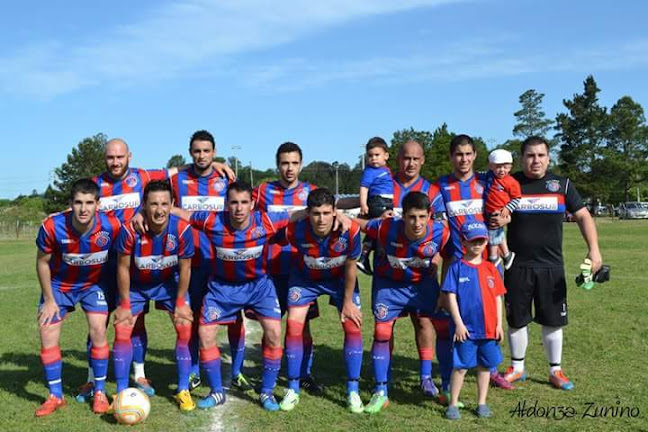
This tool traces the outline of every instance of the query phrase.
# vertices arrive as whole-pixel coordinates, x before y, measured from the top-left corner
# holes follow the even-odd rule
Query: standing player
[[[299,402],[300,376],[303,353],[302,335],[309,307],[320,295],[329,295],[333,304],[338,308],[345,335],[344,344],[344,355],[347,374],[347,403],[350,410],[355,413],[362,413],[364,409],[359,393],[359,382],[363,351],[361,327],[362,320],[357,279],[356,262],[361,253],[359,227],[353,223],[350,230],[343,232],[332,230],[336,212],[334,195],[328,189],[317,189],[309,194],[307,202],[307,219],[289,224],[286,230],[287,241],[297,248],[289,281],[288,314],[285,346],[287,362],[288,389],[279,407],[285,411],[291,411]]]
[[[171,178],[175,205],[185,210],[196,211],[223,211],[229,180],[213,168],[212,162],[216,154],[214,137],[208,131],[199,130],[190,137],[189,152],[194,162],[189,169],[180,172]],[[205,233],[194,229],[193,234],[196,253],[192,262],[191,280],[189,290],[194,316],[198,317],[206,289],[211,266],[210,261],[214,259],[211,243]],[[248,379],[242,374],[245,350],[245,330],[242,317],[240,314],[234,323],[228,325],[228,335],[232,360],[232,385],[242,390],[251,390]],[[198,319],[193,322],[192,338],[190,345],[192,360],[192,367],[189,386],[192,391],[201,384],[198,351]]]
[[[89,178],[75,181],[71,190],[71,210],[51,215],[44,221],[37,238],[37,273],[42,292],[38,315],[38,320],[41,342],[41,356],[50,393],[48,398],[34,414],[39,417],[48,415],[66,404],[63,394],[61,377],[62,363],[59,342],[63,319],[79,303],[86,314],[92,346],[90,358],[94,379],[93,411],[98,414],[105,413],[109,406],[104,390],[108,364],[109,350],[106,337],[106,328],[108,308],[103,289],[100,285],[110,249],[119,231],[120,223],[116,218],[97,212],[99,192],[97,185]]]
[[[122,227],[115,245],[118,256],[118,272],[119,304],[114,315],[115,338],[113,352],[114,370],[118,393],[128,387],[130,366],[133,354],[131,337],[136,317],[143,312],[150,300],[155,300],[158,308],[168,311],[173,322],[177,335],[175,351],[178,376],[178,388],[175,398],[182,411],[190,411],[196,408],[188,389],[191,364],[188,345],[191,334],[192,312],[187,302],[187,295],[191,270],[191,258],[194,253],[194,248],[191,228],[187,222],[169,214],[172,203],[172,193],[170,185],[165,181],[152,181],[145,187],[143,199],[143,211],[148,228],[146,234],[140,234],[127,225]]]
[[[507,234],[510,249],[517,254],[513,267],[504,274],[508,291],[505,298],[508,324],[508,336],[511,353],[511,366],[506,370],[505,377],[510,382],[525,380],[524,359],[528,342],[527,326],[533,320],[542,326],[542,337],[549,365],[549,381],[554,387],[565,390],[573,389],[573,383],[564,374],[561,368],[563,328],[567,323],[566,285],[562,252],[562,231],[564,212],[568,211],[573,214],[588,248],[588,257],[592,262],[592,273],[598,271],[602,262],[595,224],[573,184],[568,179],[548,172],[549,160],[549,146],[542,137],[530,137],[523,142],[520,150],[523,171],[514,174],[514,178],[520,183],[522,196],[519,207],[513,214]],[[506,221],[500,215],[490,222],[495,226],[502,226]],[[533,303],[535,316],[530,315]]]
[[[463,255],[463,250],[461,234],[461,226],[467,222],[484,222],[484,205],[487,182],[487,177],[484,173],[475,172],[473,167],[477,154],[473,139],[467,135],[462,134],[454,137],[451,141],[449,149],[451,163],[453,167],[453,173],[440,177],[436,183],[444,200],[447,218],[449,222],[451,234],[451,242],[448,249],[448,259],[444,259],[443,270],[444,275],[452,261],[460,259]],[[491,384],[504,389],[512,389],[512,385],[501,376],[494,368],[491,372]]]
[[[437,267],[435,263],[435,257],[445,246],[449,237],[448,228],[443,222],[432,220],[429,199],[423,192],[410,192],[403,199],[403,217],[369,221],[357,220],[363,230],[383,247],[385,253],[374,257],[374,275],[372,283],[373,300],[372,304],[375,321],[374,338],[372,352],[376,388],[370,401],[365,408],[365,412],[376,413],[388,406],[388,370],[390,362],[390,342],[395,321],[403,312],[417,315],[420,321],[427,321],[427,327],[432,328],[432,317],[437,315],[436,311],[440,288],[437,279]],[[422,380],[431,374],[431,361],[434,355],[434,345],[421,339],[418,344],[419,355],[422,367],[429,358],[429,372],[421,367]]]
[[[255,188],[253,197],[257,209],[266,212],[300,210],[305,208],[308,195],[316,186],[299,180],[299,176],[302,166],[302,149],[296,144],[289,141],[280,145],[276,153],[276,162],[280,180],[263,183]],[[296,251],[295,246],[272,243],[268,246],[267,258],[268,274],[272,279],[275,286],[283,315],[287,311],[288,287],[288,281],[291,263],[291,254]],[[322,387],[316,380],[312,373],[312,366],[314,354],[313,341],[310,330],[310,320],[319,317],[318,302],[314,302],[309,309],[303,332],[303,361],[301,367],[301,386],[314,394],[321,393]]]
[[[248,308],[254,311],[263,329],[263,370],[260,400],[264,409],[276,412],[279,408],[273,392],[283,353],[281,345],[281,313],[273,282],[266,274],[266,261],[263,255],[268,239],[289,223],[289,213],[265,213],[253,210],[252,188],[245,183],[235,182],[229,185],[225,212],[194,212],[173,208],[172,213],[190,221],[192,226],[207,233],[215,252],[215,258],[208,284],[208,291],[204,297],[199,327],[201,364],[208,377],[211,389],[210,394],[198,402],[198,407],[206,410],[226,402],[221,380],[221,363],[217,335],[218,325],[233,323],[242,310]]]

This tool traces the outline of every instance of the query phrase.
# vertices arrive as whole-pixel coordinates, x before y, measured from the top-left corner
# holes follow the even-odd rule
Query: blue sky
[[[128,140],[134,155],[133,165],[145,168],[162,167],[172,154],[186,154],[188,137],[197,129],[208,129],[215,135],[219,156],[230,156],[237,149],[238,158],[259,168],[271,167],[276,146],[287,140],[299,143],[305,151],[305,163],[316,160],[356,163],[367,138],[377,135],[390,139],[394,131],[405,128],[432,130],[445,121],[452,131],[478,135],[493,145],[510,138],[520,94],[531,87],[546,94],[544,107],[550,119],[563,110],[562,100],[582,91],[582,81],[592,73],[602,90],[600,103],[609,107],[626,94],[648,108],[648,32],[645,26],[648,4],[636,1],[428,0],[286,0],[282,1],[240,0],[123,1],[101,2],[23,0],[4,4],[0,20],[0,127],[5,169],[0,176],[0,198],[44,190],[52,170],[63,162],[73,147],[83,138],[101,132]]]

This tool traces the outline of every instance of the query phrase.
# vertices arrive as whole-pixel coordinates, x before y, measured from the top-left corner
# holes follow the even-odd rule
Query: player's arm
[[[193,211],[185,210],[177,207],[173,207],[170,209],[170,213],[175,216],[179,217],[184,220],[190,222]]]
[[[597,230],[593,219],[586,207],[583,207],[572,214],[574,219],[578,225],[582,235],[588,247],[588,253],[587,257],[592,261],[592,273],[596,273],[600,268],[602,264],[602,258],[599,247]]]
[[[361,185],[359,194],[360,196],[360,202],[361,214],[366,215],[369,213],[368,204],[368,188],[364,186],[362,186]]]
[[[122,323],[128,326],[134,326],[134,320],[131,309],[130,300],[130,271],[131,255],[120,253],[118,253],[117,264],[117,282],[119,298],[119,303],[117,308],[114,313],[114,325],[122,324]]]
[[[361,311],[353,302],[357,277],[357,272],[356,259],[346,259],[345,264],[344,295],[343,306],[340,316],[341,322],[344,323],[347,319],[352,321],[357,327],[361,328],[362,324],[362,315]]]
[[[497,318],[496,333],[496,339],[501,342],[503,339],[502,315],[502,296],[500,295],[501,296],[497,296],[496,301]]]
[[[181,258],[178,263],[179,269],[178,287],[174,315],[174,323],[179,324],[188,323],[193,321],[193,316],[191,308],[186,301],[186,296],[188,291],[191,274],[191,258]]]
[[[55,300],[51,283],[51,271],[49,265],[52,256],[50,253],[46,253],[38,249],[37,253],[36,268],[38,279],[40,284],[43,297],[43,303],[38,312],[38,322],[41,327],[50,323],[54,317],[60,321],[60,311],[58,305]]]
[[[446,296],[446,301],[444,302],[455,324],[455,330],[454,341],[463,342],[469,338],[469,334],[461,317],[458,306],[456,293],[447,292],[443,294]]]

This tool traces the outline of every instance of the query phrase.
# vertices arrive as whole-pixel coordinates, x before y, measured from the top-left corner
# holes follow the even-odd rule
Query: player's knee
[[[374,337],[375,341],[382,342],[386,342],[390,340],[392,335],[393,322],[376,322],[374,330]]]
[[[178,341],[182,343],[188,343],[191,337],[192,329],[192,328],[191,324],[186,323],[188,324],[176,324],[175,327]]]
[[[304,327],[305,327],[304,323],[302,323],[296,320],[288,319],[287,322],[287,328],[286,333],[287,337],[294,337],[296,338],[301,337],[304,331]]]
[[[198,330],[200,345],[203,348],[207,348],[212,347],[217,345],[216,341],[217,331],[213,326],[200,326]]]
[[[344,324],[343,322],[342,324],[345,334],[361,334],[361,330],[353,321],[349,320],[345,320]]]
[[[132,331],[132,327],[117,324],[113,327],[115,327],[115,341],[118,342],[130,342],[131,338]]]

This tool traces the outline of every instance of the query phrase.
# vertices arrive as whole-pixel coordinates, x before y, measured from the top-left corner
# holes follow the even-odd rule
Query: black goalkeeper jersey
[[[584,207],[582,200],[576,189],[568,179],[548,172],[542,179],[531,179],[526,177],[523,172],[517,172],[512,176],[520,183],[522,195],[519,207],[512,215],[512,220],[508,226],[507,239],[510,250],[516,253],[514,266],[533,267],[563,267],[562,246],[563,223],[565,211],[573,213]]]

